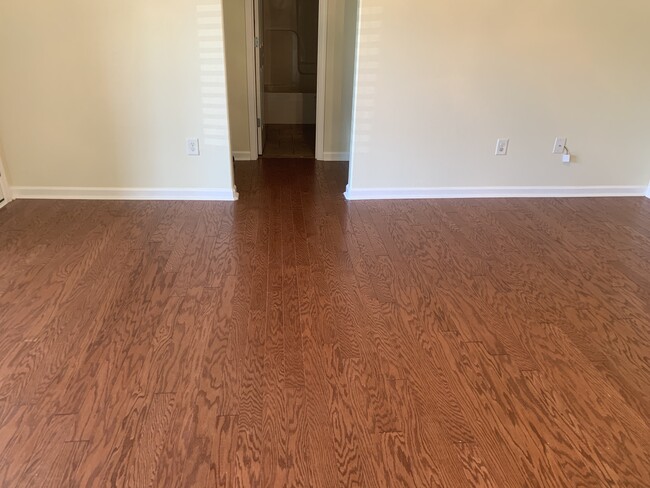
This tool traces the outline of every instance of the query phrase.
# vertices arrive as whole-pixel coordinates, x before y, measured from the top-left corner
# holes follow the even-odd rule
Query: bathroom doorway
[[[252,0],[252,6],[249,10],[249,29],[254,34],[249,41],[253,45],[254,62],[248,64],[255,72],[254,80],[249,80],[249,104],[251,108],[251,137],[256,137],[258,155],[264,158],[317,158],[322,155],[324,115],[324,67],[327,0]]]

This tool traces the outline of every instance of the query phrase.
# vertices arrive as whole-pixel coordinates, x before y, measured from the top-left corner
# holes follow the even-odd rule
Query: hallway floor
[[[0,211],[0,487],[136,486],[474,487],[647,486],[650,473],[650,200],[644,198],[347,202],[342,196],[347,178],[347,164],[289,160],[236,163],[239,202],[126,202],[16,201]]]
[[[264,149],[264,158],[308,158],[313,159],[315,156],[315,150],[316,130],[315,125],[266,125],[266,143]]]

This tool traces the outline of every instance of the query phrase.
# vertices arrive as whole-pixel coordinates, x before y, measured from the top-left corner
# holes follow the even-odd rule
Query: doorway
[[[248,8],[249,42],[249,71],[256,75],[249,80],[249,103],[251,115],[251,141],[256,140],[257,154],[264,158],[322,158],[322,147],[324,124],[324,63],[326,40],[327,0],[249,0],[253,4]]]

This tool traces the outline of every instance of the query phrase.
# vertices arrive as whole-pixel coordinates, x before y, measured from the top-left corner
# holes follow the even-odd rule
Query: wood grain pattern
[[[650,466],[650,201],[642,198],[345,202],[346,165],[302,159],[274,159],[236,164],[239,202],[71,202],[17,201],[0,210],[0,486],[259,487],[463,487],[648,486]]]

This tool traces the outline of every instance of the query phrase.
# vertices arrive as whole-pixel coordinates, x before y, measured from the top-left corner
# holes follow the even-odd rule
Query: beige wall
[[[650,3],[646,0],[498,0],[412,1],[407,4],[391,0],[362,0],[355,143],[351,189],[530,186],[645,186],[650,178],[650,28]],[[578,160],[569,166],[562,165],[561,157],[551,153],[555,136],[568,137],[568,146]],[[511,138],[509,156],[494,157],[496,141],[501,137]]]
[[[353,89],[356,34],[356,24],[357,0],[328,0],[328,19],[329,27],[327,48],[324,141],[324,150],[331,155],[345,154],[349,152]],[[246,69],[245,45],[240,43],[242,38],[245,43],[244,0],[224,0],[228,78],[229,83],[228,87],[233,151],[247,152],[248,147],[245,142],[249,140]]]
[[[414,1],[410,8],[389,0],[363,0],[354,154],[351,185],[353,189],[530,186],[645,186],[650,178],[650,118],[650,49],[650,34],[647,28],[650,6],[645,0],[584,0],[544,2],[505,0]],[[232,183],[225,81],[223,75],[223,43],[218,0],[96,0],[90,3],[73,0],[0,1],[0,142],[11,185],[21,187],[231,188]],[[356,1],[330,0],[326,98],[326,153],[347,152]],[[243,2],[226,0],[226,29],[230,49],[227,57],[234,149],[246,152],[248,136]],[[555,136],[565,136],[578,161],[567,167],[550,151]],[[201,137],[202,157],[185,157],[185,137]],[[497,137],[512,139],[508,157],[493,156]]]
[[[90,1],[66,0],[0,1],[0,138],[11,184],[15,186],[46,187],[232,188],[232,181],[222,52],[221,9],[219,0],[98,0]],[[201,138],[202,153],[201,157],[186,157],[185,138],[194,136]]]

